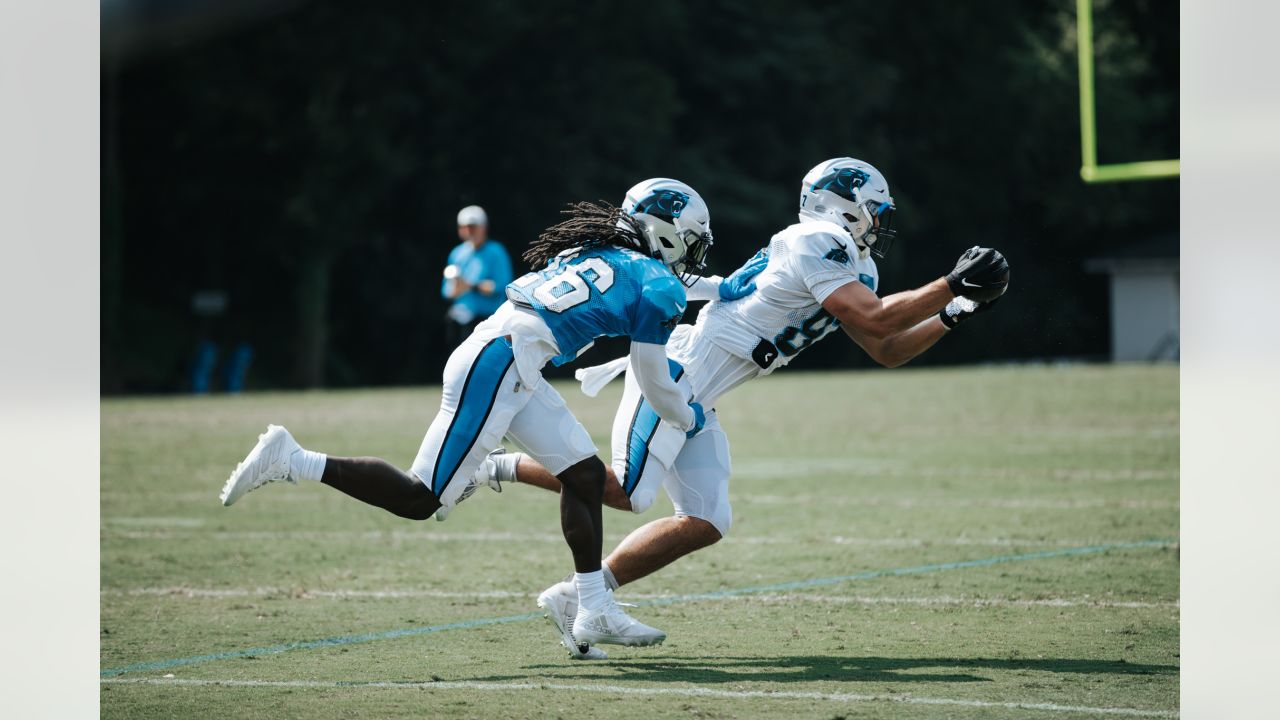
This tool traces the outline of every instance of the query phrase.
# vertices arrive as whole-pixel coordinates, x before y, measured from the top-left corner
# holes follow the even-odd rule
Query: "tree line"
[[[1177,238],[1177,180],[1088,186],[1080,181],[1074,3],[808,3],[726,0],[654,3],[484,0],[465,4],[388,0],[362,4],[315,0],[255,22],[172,41],[126,62],[103,62],[103,389],[108,392],[177,391],[199,341],[253,346],[252,387],[437,383],[445,355],[439,275],[455,238],[456,209],[475,202],[488,209],[492,233],[514,256],[572,200],[616,201],[635,180],[657,175],[676,177],[696,187],[710,205],[716,241],[710,260],[714,272],[728,272],[794,219],[800,179],[809,167],[829,157],[852,154],[884,170],[898,205],[898,243],[880,266],[885,293],[921,284],[947,272],[960,252],[975,243],[1002,248],[1014,269],[1010,293],[1003,305],[920,358],[922,364],[1034,358],[1104,358],[1108,345],[1106,281],[1084,271],[1084,260],[1154,238]],[[1178,22],[1176,6],[1145,0],[1097,0],[1094,7],[1101,162],[1178,156]],[[805,353],[799,367],[865,367],[871,364],[852,343],[830,340]],[[226,310],[213,318],[193,312],[192,296],[208,289],[225,293]]]

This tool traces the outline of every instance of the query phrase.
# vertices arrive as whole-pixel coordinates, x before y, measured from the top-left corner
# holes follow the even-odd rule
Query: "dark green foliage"
[[[569,201],[620,197],[636,181],[655,174],[676,177],[696,187],[710,205],[717,236],[710,269],[729,271],[794,218],[798,184],[806,169],[828,157],[853,154],[884,170],[898,200],[900,241],[881,268],[886,293],[943,275],[963,248],[980,243],[1001,247],[1014,269],[1007,302],[917,361],[954,363],[999,358],[1102,356],[1107,351],[1106,281],[1083,272],[1082,261],[1114,247],[1177,231],[1177,181],[1087,186],[1080,181],[1073,7],[1068,3],[792,3],[719,0],[695,3],[519,2],[424,3],[388,0],[374,3],[310,2],[280,15],[142,55],[104,78],[104,108],[114,152],[104,157],[104,389],[159,390],[179,387],[179,368],[200,337],[253,342],[258,354],[251,385],[433,383],[444,360],[439,274],[455,238],[453,213],[472,201],[487,207],[496,237],[517,257]],[[1097,2],[1100,160],[1158,159],[1177,156],[1177,8],[1144,0]],[[870,364],[856,347],[838,338],[815,347],[796,364],[810,367]],[[189,307],[194,290],[227,289],[230,313],[213,324],[194,323]]]

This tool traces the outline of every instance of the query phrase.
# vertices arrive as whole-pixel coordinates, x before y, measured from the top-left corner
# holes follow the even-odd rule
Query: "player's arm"
[[[881,339],[868,337],[849,327],[844,327],[845,332],[877,362],[886,367],[898,367],[908,362],[932,347],[941,337],[961,323],[989,309],[997,300],[981,303],[960,295],[952,300],[936,315],[900,333]]]
[[[709,301],[721,298],[719,289],[724,279],[720,276],[714,275],[709,276],[698,276],[694,281],[687,289],[687,300],[692,301]]]
[[[630,352],[630,368],[645,398],[664,421],[687,432],[697,429],[701,424],[698,411],[689,403],[684,392],[671,377],[665,346],[653,343],[632,341]]]
[[[842,324],[842,328],[870,357],[883,366],[893,368],[905,364],[931,347],[947,332],[947,328],[939,318],[935,315],[903,331],[884,338],[876,338],[868,335],[851,326]]]
[[[730,301],[740,299],[749,295],[755,291],[756,285],[754,278],[768,266],[768,253],[767,248],[759,251],[738,269],[727,277],[713,276],[698,277],[687,289],[687,299],[691,301],[706,301],[715,300]]]
[[[823,299],[822,306],[845,326],[870,339],[883,340],[917,325],[939,312],[955,297],[963,294],[977,301],[991,300],[999,296],[1007,286],[1009,275],[1008,262],[997,250],[975,246],[964,253],[951,273],[920,288],[890,295],[882,299],[861,283],[849,282],[842,285]]]
[[[882,341],[921,323],[944,308],[954,296],[944,277],[922,287],[894,294],[881,298],[860,282],[852,281],[841,286],[823,300],[822,305],[825,310],[838,319],[848,334],[855,339],[876,340]]]
[[[686,308],[685,288],[674,276],[665,273],[646,282],[634,311],[630,353],[631,370],[643,394],[662,420],[692,435],[702,428],[705,418],[702,409],[697,403],[691,403],[672,377],[665,346]]]

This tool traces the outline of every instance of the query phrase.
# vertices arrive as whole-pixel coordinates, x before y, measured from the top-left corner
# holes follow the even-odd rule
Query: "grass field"
[[[407,467],[438,402],[436,388],[181,399],[111,399],[102,401],[101,702],[104,717],[285,717],[873,718],[1176,717],[1179,676],[1178,374],[1169,366],[1077,366],[840,373],[784,373],[741,388],[717,406],[733,447],[734,530],[725,540],[619,592],[636,616],[670,633],[660,648],[614,648],[606,664],[573,663],[533,604],[536,592],[570,571],[569,553],[558,536],[557,497],[527,486],[477,494],[444,523],[404,521],[317,485],[267,487],[228,509],[216,500],[221,484],[269,421],[286,424],[305,446],[338,454],[376,455]],[[614,383],[597,400],[560,386],[571,406],[604,448],[621,383]],[[643,517],[606,510],[606,551],[629,530],[670,510],[665,499]]]

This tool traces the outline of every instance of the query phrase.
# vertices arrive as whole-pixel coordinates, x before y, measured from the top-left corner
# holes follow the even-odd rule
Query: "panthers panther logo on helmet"
[[[671,189],[658,189],[640,201],[630,210],[632,214],[642,213],[650,215],[668,222],[672,222],[680,216],[690,199],[687,194]]]
[[[873,166],[861,160],[845,157],[828,160],[810,169],[802,182],[799,213],[800,221],[823,220],[840,225],[849,233],[858,249],[859,258],[864,258],[873,253],[878,257],[884,257],[896,235],[892,227],[892,221],[896,208],[885,177]]]
[[[705,258],[713,242],[708,208],[698,193],[685,183],[667,178],[651,178],[635,185],[627,192],[621,207],[640,223],[649,255],[662,261],[686,285],[692,284],[694,276],[705,271]]]

